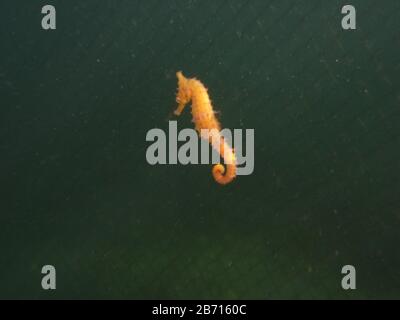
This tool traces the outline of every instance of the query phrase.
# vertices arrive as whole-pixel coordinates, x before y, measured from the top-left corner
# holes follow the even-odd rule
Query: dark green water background
[[[6,1],[0,3],[0,149],[1,153],[0,256],[0,298],[390,298],[400,298],[400,147],[400,34],[400,1],[351,0],[357,9],[358,31],[342,31],[340,8],[349,1],[304,0],[200,1],[110,1],[50,1],[57,8],[57,31],[41,30],[43,1]],[[207,85],[225,128],[255,128],[255,172],[225,187],[218,186],[211,177],[211,166],[179,165],[149,166],[146,161],[146,132],[153,128],[167,129],[169,116],[175,107],[176,70],[200,79]],[[41,289],[41,267],[47,264],[55,265],[57,272],[57,290],[48,293]],[[341,267],[350,263],[357,268],[357,290],[351,292],[341,289]],[[187,111],[179,120],[180,128],[193,127]]]

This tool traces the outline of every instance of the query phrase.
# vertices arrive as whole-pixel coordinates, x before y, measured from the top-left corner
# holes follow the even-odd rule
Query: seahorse
[[[236,159],[234,151],[225,140],[221,133],[221,125],[216,117],[206,88],[200,81],[195,78],[186,78],[180,70],[176,75],[178,79],[178,90],[176,98],[178,106],[174,113],[177,117],[181,114],[184,108],[188,103],[192,102],[192,108],[191,110],[196,130],[202,138],[208,140],[214,149],[223,157],[226,167],[220,163],[214,165],[212,169],[212,175],[217,182],[223,185],[227,184],[233,180],[236,176]],[[207,134],[206,135],[202,129],[208,129]]]

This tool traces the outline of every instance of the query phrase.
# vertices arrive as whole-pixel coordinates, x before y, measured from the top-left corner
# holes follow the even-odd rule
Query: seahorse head
[[[178,80],[178,90],[176,99],[177,103],[185,105],[186,104],[191,101],[191,93],[189,83],[189,79],[188,79],[183,75],[181,71],[180,71],[176,73]]]

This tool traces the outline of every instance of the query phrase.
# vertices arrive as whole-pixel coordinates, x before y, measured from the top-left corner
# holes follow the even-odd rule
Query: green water
[[[302,0],[200,1],[127,1],[51,1],[57,11],[57,30],[48,32],[41,29],[41,1],[1,1],[0,106],[1,195],[0,214],[0,298],[252,298],[261,299],[292,298],[311,299],[400,298],[400,203],[398,194],[400,189],[400,77],[400,1],[395,1],[351,0],[357,11],[357,31],[342,31],[341,24],[343,1]],[[240,176],[230,185],[222,187],[213,182],[210,165],[178,165],[150,166],[146,161],[146,132],[153,128],[167,129],[171,111],[175,108],[176,74],[178,70],[202,80],[207,86],[225,128],[255,128],[255,172],[249,176]],[[55,265],[57,272],[57,290],[44,292],[41,287],[41,267],[47,264]],[[347,264],[355,265],[357,272],[357,290],[345,292],[341,287],[341,267]],[[180,128],[193,127],[187,110],[179,120]]]

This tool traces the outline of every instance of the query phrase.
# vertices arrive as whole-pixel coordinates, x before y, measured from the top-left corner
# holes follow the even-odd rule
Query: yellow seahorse
[[[180,71],[176,73],[178,80],[178,90],[176,100],[179,105],[174,112],[175,115],[179,116],[182,112],[185,106],[190,102],[192,102],[192,114],[195,127],[199,134],[203,138],[208,140],[212,146],[223,158],[225,162],[226,168],[220,163],[213,166],[212,173],[215,180],[219,183],[224,185],[232,181],[236,176],[236,159],[234,151],[227,143],[221,134],[221,127],[219,122],[215,115],[207,90],[203,84],[198,80],[194,78],[188,79]],[[205,135],[201,130],[203,129],[207,129],[207,135]]]

